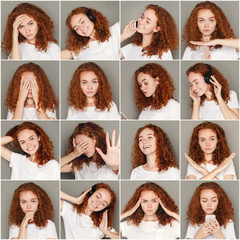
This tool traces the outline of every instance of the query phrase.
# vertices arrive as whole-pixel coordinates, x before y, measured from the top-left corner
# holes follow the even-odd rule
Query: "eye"
[[[23,141],[19,143],[22,145],[25,144],[25,141]]]
[[[215,141],[215,138],[211,138],[210,141]]]
[[[18,28],[20,29],[24,27],[22,26],[21,24]]]
[[[208,202],[206,200],[202,200],[203,204],[204,203]]]
[[[85,21],[84,19],[81,23],[81,24],[85,23]]]
[[[217,200],[213,200],[214,203],[218,201]]]
[[[153,199],[154,204],[156,202],[158,201],[155,199]]]
[[[99,199],[100,199],[100,196],[98,195],[95,196]]]
[[[87,81],[83,81],[81,82],[83,85],[87,84]]]
[[[37,200],[32,200],[33,203],[37,202],[35,201]]]
[[[106,207],[107,206],[105,202],[103,202],[102,205],[104,207]]]
[[[34,140],[36,138],[32,137],[31,136],[30,140]]]
[[[202,19],[200,19],[199,22],[201,23],[205,20]]]
[[[146,203],[147,201],[148,200],[143,200],[143,203]]]
[[[154,137],[150,136],[149,135],[148,139],[152,139]]]
[[[29,25],[33,25],[33,22],[30,22]]]
[[[144,139],[140,138],[139,141],[140,142]]]
[[[96,84],[98,83],[98,80],[94,80],[93,83]]]
[[[149,24],[150,24],[150,21],[147,20],[146,23]]]
[[[21,205],[22,204],[26,203],[26,201],[21,201]]]
[[[215,22],[215,19],[210,19],[210,22]]]

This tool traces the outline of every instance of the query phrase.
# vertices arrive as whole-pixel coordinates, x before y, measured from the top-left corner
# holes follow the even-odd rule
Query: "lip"
[[[34,212],[32,210],[28,210],[25,212]]]
[[[94,92],[92,91],[87,91],[88,94],[92,94]]]
[[[92,201],[92,203],[91,203],[94,208],[97,209],[98,208],[96,204]]]
[[[214,209],[210,208],[205,209],[209,212],[210,212]]]
[[[205,148],[206,151],[211,151],[213,149],[211,148]]]

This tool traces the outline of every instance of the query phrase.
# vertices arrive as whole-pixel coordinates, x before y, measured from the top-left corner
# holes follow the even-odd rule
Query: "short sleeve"
[[[180,173],[178,168],[172,167],[171,168],[171,174],[170,179],[172,179],[176,180],[180,179]]]
[[[186,47],[185,52],[184,50],[183,58],[181,59],[186,60],[191,60],[191,48],[190,47]]]
[[[223,236],[224,234],[225,239],[236,239],[236,236],[234,227],[234,223],[235,222],[231,221],[227,223],[226,227],[223,231]]]
[[[121,233],[123,237],[127,237],[126,234],[127,233],[126,229],[127,225],[127,221],[123,221],[125,222],[121,222],[120,225],[121,229]]]
[[[171,102],[171,109],[169,119],[178,119],[179,121],[180,117],[180,104],[176,101],[172,99]]]
[[[134,168],[131,173],[130,180],[136,180],[137,179],[136,170]]]
[[[114,120],[119,120],[119,116],[118,109],[115,103],[113,102],[112,101],[112,105],[109,111],[109,119]]]
[[[68,202],[63,200],[63,204],[62,211],[60,213],[61,216],[63,217],[67,215],[69,215],[70,212],[72,212],[72,206],[73,208],[72,204],[68,203]]]
[[[74,112],[74,108],[70,106],[68,109],[67,120],[75,119],[74,116],[75,115]]]
[[[49,165],[50,163],[51,169],[51,176],[50,174],[49,179],[55,180],[59,180],[60,176],[60,168],[59,163],[55,160],[50,160]]]
[[[52,111],[47,109],[46,112],[47,116],[53,118],[55,121],[57,119],[56,114],[56,108],[52,113]]]
[[[124,59],[129,59],[130,58],[129,55],[130,50],[132,46],[132,44],[127,44],[127,45],[121,48],[122,53],[124,57]]]
[[[23,155],[13,152],[12,152],[11,156],[11,160],[9,166],[10,167],[12,168],[16,166],[20,163],[21,159],[22,156],[23,158]]]
[[[193,226],[189,225],[188,224],[187,232],[185,238],[186,239],[193,239],[195,235],[195,234],[194,231],[195,233],[195,228]]]
[[[7,115],[7,120],[12,120],[14,115],[14,112],[11,112],[9,109]]]
[[[56,227],[54,223],[55,222],[53,222],[50,220],[48,220],[47,229],[47,238],[53,238],[57,239],[58,238],[57,235]]]
[[[195,167],[194,169],[192,165],[188,163],[187,169],[187,173],[185,178],[187,179],[188,176],[193,175],[197,178],[196,173]]]
[[[11,225],[9,229],[9,239],[16,238],[18,238],[19,234],[19,227],[15,225]]]
[[[224,177],[224,176],[229,175],[233,175],[233,179],[235,180],[236,178],[236,174],[233,162],[231,162],[225,170],[224,173],[223,179]]]
[[[227,104],[229,108],[238,108],[239,106],[237,95],[235,91],[231,90],[230,93],[230,99]]]

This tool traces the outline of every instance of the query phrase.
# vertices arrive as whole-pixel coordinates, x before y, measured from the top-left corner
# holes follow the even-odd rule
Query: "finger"
[[[107,131],[106,136],[106,141],[107,149],[111,147],[110,144],[109,133]]]
[[[91,191],[92,187],[90,187],[90,188],[86,190],[83,194],[86,195]]]
[[[74,137],[73,139],[73,146],[75,149],[76,145],[76,141]]]
[[[115,128],[112,132],[112,147],[115,147],[115,137],[116,133]]]
[[[119,133],[117,143],[117,147],[120,148],[120,135]]]
[[[96,147],[96,150],[102,158],[104,160],[105,155],[101,150],[101,149]]]

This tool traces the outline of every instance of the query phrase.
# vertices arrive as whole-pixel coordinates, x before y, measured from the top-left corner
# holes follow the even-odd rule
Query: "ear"
[[[77,146],[76,145],[76,141],[74,137],[73,139],[73,147]]]
[[[40,139],[42,138],[38,137],[38,140],[40,143]]]
[[[161,30],[160,26],[156,26],[153,31],[155,32],[159,32]]]
[[[155,77],[157,78],[154,78],[158,86],[159,82],[159,77]]]

